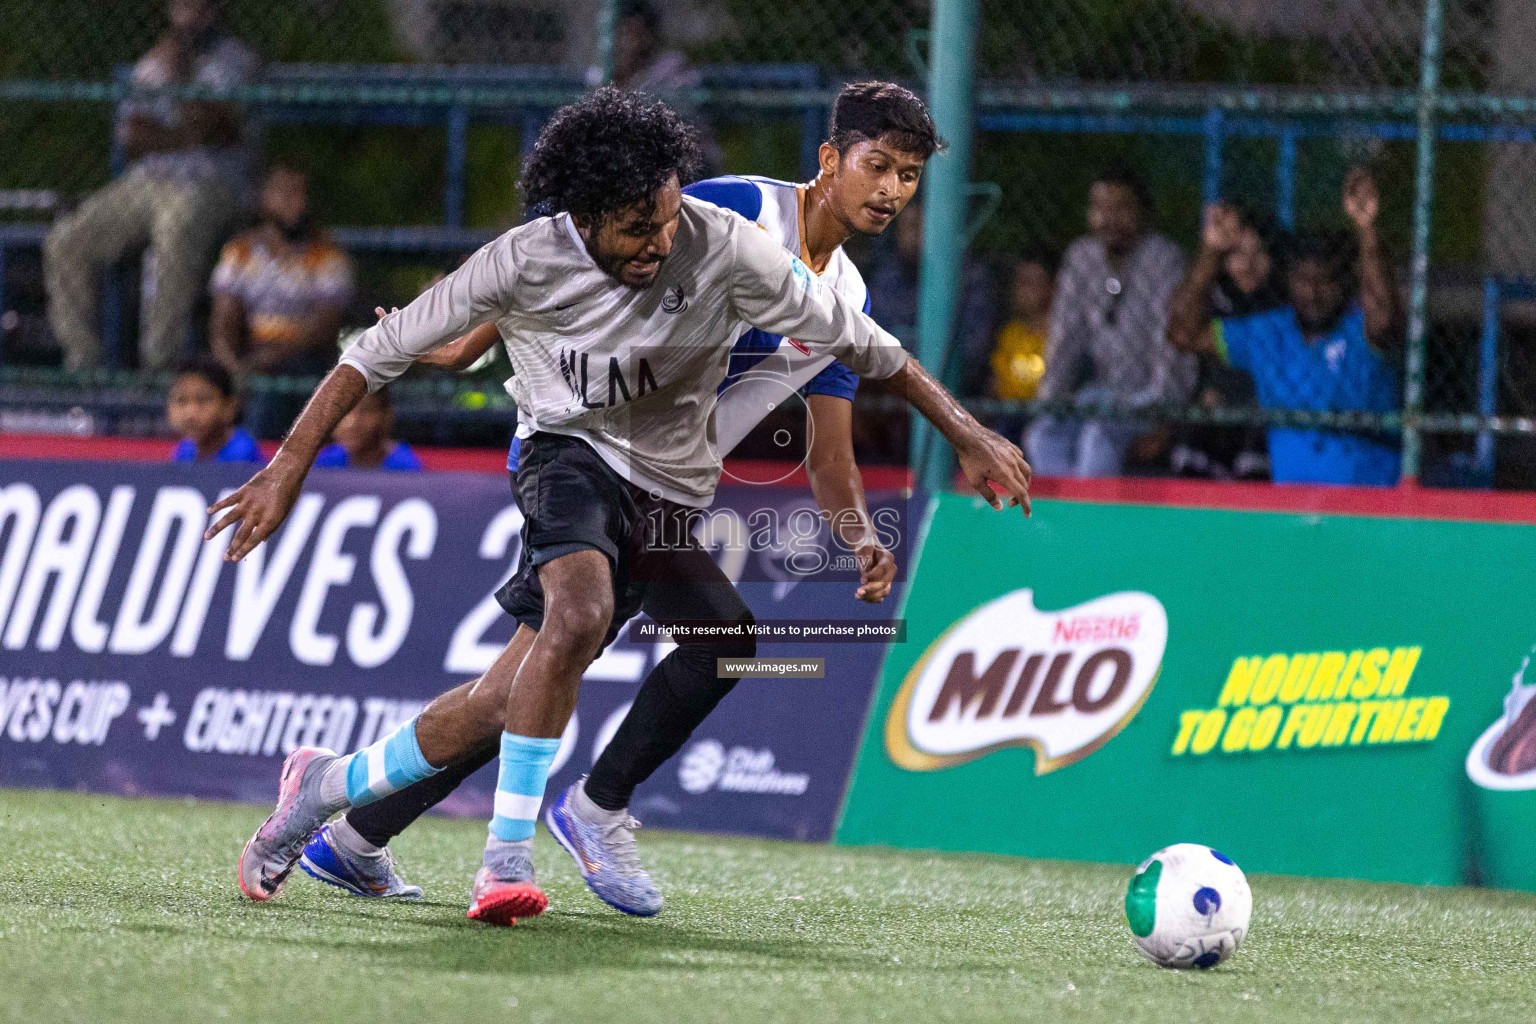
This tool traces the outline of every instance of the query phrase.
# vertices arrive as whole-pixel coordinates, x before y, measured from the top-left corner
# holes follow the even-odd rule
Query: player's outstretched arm
[[[1032,470],[1018,447],[979,423],[914,357],[909,356],[899,370],[886,381],[888,388],[900,395],[935,426],[955,450],[962,473],[968,484],[996,510],[1005,507],[990,484],[995,483],[1009,496],[1008,505],[1022,507],[1027,517],[1031,512],[1029,493]]]
[[[986,481],[996,482],[1010,497],[1009,504],[1022,506],[1028,515],[1030,469],[1019,448],[981,425],[886,332],[839,293],[825,285],[763,231],[744,229],[735,231],[730,301],[742,320],[765,331],[797,339],[808,346],[829,352],[860,376],[888,380],[895,391],[934,424],[955,449],[968,483],[996,509],[1004,507]]]
[[[807,395],[807,472],[813,494],[836,537],[857,557],[860,568],[860,582],[854,597],[868,603],[881,603],[888,594],[897,569],[894,556],[880,544],[869,514],[861,476],[854,457],[852,437],[852,401],[839,396],[826,394]]]
[[[234,525],[236,529],[224,558],[237,562],[278,529],[296,502],[305,479],[317,455],[343,417],[359,402],[367,389],[363,374],[349,364],[341,364],[331,371],[312,396],[273,459],[241,487],[209,508],[209,516],[224,512],[205,532],[205,541]]]

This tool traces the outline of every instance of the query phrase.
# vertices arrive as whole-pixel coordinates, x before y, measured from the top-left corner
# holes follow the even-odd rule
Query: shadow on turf
[[[637,920],[600,907],[587,911],[555,910],[511,928],[492,928],[463,918],[463,904],[416,900],[352,907],[346,921],[358,935],[334,938],[244,935],[243,940],[304,945],[386,959],[409,971],[477,972],[533,976],[574,974],[595,969],[695,970],[706,958],[737,956],[791,967],[878,970],[893,966],[887,954],[872,952],[866,954],[829,948],[827,944],[779,936],[761,939],[739,939],[675,923],[665,917]],[[260,906],[259,914],[310,925],[342,923],[314,908],[274,903]],[[433,914],[403,919],[395,908],[451,911],[446,917]],[[428,938],[410,938],[411,929],[426,927],[435,933]],[[129,925],[124,930],[158,930],[156,925]],[[994,964],[975,968],[987,972]]]

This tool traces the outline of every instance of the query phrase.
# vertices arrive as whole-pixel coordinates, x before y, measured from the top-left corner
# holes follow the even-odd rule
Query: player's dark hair
[[[209,354],[198,354],[181,359],[174,366],[172,372],[172,380],[184,376],[198,376],[213,386],[226,398],[233,397],[236,392],[232,376],[226,368]]]
[[[828,141],[842,154],[855,144],[891,136],[891,144],[902,151],[917,154],[926,160],[945,146],[924,102],[910,90],[891,82],[870,81],[846,85],[835,99],[830,120]]]
[[[1101,170],[1089,184],[1104,184],[1123,187],[1132,192],[1143,213],[1151,213],[1154,208],[1152,192],[1146,180],[1138,171],[1126,164],[1113,164]]]
[[[520,185],[530,213],[539,217],[565,212],[593,226],[633,204],[654,204],[654,194],[675,174],[682,185],[691,181],[701,158],[697,132],[666,105],[641,94],[607,86],[570,105],[560,108],[541,132],[523,169]]]

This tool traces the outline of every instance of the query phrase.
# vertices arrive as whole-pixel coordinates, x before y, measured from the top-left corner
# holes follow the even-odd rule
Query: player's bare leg
[[[427,762],[442,768],[441,774],[420,781],[388,799],[412,808],[412,818],[429,808],[497,754],[509,694],[519,666],[532,645],[536,633],[523,625],[485,674],[434,699],[417,719],[417,737]],[[346,816],[324,826],[306,846],[299,865],[314,878],[361,897],[420,897],[421,889],[403,880],[387,847],[387,836],[378,836],[370,826],[372,808],[387,806],[382,803],[351,808]]]
[[[597,550],[583,549],[556,558],[538,567],[538,578],[544,594],[544,621],[517,674],[506,708],[495,808],[482,866],[475,879],[469,918],[503,926],[544,911],[548,900],[534,882],[532,838],[551,763],[578,697],[581,675],[599,651],[613,615],[614,605],[608,557]]]

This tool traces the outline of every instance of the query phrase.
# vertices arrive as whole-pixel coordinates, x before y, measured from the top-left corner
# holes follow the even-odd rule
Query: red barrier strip
[[[1377,488],[1215,482],[1146,478],[1084,480],[1036,477],[1032,490],[1033,496],[1078,501],[1222,509],[1536,524],[1536,494],[1524,492],[1443,490],[1413,487]],[[0,458],[165,461],[175,442],[167,440],[0,433]],[[415,450],[428,471],[504,473],[506,461],[504,450],[421,447]],[[767,483],[803,487],[808,483],[803,466],[756,460],[726,460],[724,483]],[[909,487],[912,475],[903,467],[876,466],[862,469],[865,486],[872,491]],[[262,442],[262,451],[269,457],[276,448],[275,443]]]
[[[1386,488],[1290,484],[1238,483],[1148,478],[1121,478],[1086,480],[1037,477],[1032,486],[1032,496],[1091,502],[1381,517],[1522,523],[1536,523],[1536,494],[1525,492],[1434,489],[1409,486]]]

